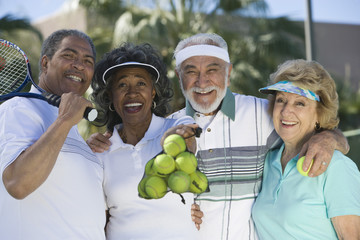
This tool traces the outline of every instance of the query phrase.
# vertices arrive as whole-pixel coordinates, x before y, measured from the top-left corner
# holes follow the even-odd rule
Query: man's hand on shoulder
[[[335,150],[338,150],[345,154],[349,151],[349,146],[347,140],[340,130],[325,130],[312,136],[309,141],[305,143],[300,152],[298,157],[305,156],[305,159],[303,165],[303,170],[306,172],[310,165],[312,160],[314,160],[313,164],[308,174],[309,177],[316,177],[320,175],[325,172],[330,162],[332,157]]]

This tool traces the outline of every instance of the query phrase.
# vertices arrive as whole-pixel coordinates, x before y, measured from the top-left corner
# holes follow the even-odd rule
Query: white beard
[[[195,111],[205,114],[208,114],[215,111],[220,105],[224,97],[225,97],[227,88],[225,87],[222,89],[216,86],[211,86],[204,88],[194,87],[186,91],[185,91],[183,87],[182,81],[180,78],[180,84],[182,92],[184,96],[189,102]],[[213,90],[216,91],[216,98],[213,103],[209,104],[200,104],[195,101],[193,97],[193,92],[199,92],[197,93],[204,92],[209,92]],[[226,76],[225,83],[229,82],[228,81],[228,78]]]

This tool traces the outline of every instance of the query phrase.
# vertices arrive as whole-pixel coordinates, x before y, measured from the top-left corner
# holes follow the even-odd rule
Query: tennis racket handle
[[[89,121],[93,121],[97,118],[98,114],[98,111],[96,109],[89,107],[88,106],[85,110],[84,114],[84,118]]]
[[[54,106],[59,107],[61,99],[61,97],[57,95],[48,93],[42,93],[42,94],[45,98],[48,103]],[[88,106],[85,110],[83,117],[87,120],[89,121],[93,121],[97,118],[98,114],[98,112],[96,109],[89,107]]]

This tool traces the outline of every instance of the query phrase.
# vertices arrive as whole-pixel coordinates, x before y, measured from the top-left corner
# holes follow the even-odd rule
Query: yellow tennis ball
[[[172,134],[165,138],[163,145],[163,148],[164,152],[172,156],[173,157],[177,156],[180,153],[185,151],[186,149],[186,145],[185,141],[180,135],[176,134]]]
[[[188,174],[195,172],[198,162],[197,164],[197,159],[193,153],[185,151],[177,155],[175,161],[177,171],[178,170],[180,170],[185,172]]]
[[[158,199],[163,197],[167,192],[167,186],[165,180],[160,177],[156,176],[149,176],[145,183],[145,191],[148,196],[153,199]]]
[[[312,166],[313,162],[313,160],[312,160],[310,165],[307,171],[305,173],[305,170],[304,172],[302,168],[304,160],[305,160],[305,156],[304,156],[300,158],[299,158],[296,165],[297,169],[300,174],[304,176],[308,176],[308,172],[309,172]]]
[[[150,198],[146,192],[145,189],[145,184],[149,177],[145,177],[139,182],[138,187],[138,192],[139,196],[146,199],[150,199]]]
[[[152,168],[158,176],[160,176],[164,177],[168,174],[172,173],[175,169],[175,162],[173,158],[170,155],[166,154],[160,154],[155,157]]]
[[[190,174],[190,179],[191,183],[190,184],[189,191],[193,193],[199,194],[205,191],[208,187],[208,180],[205,174],[197,170],[194,173]]]
[[[153,164],[155,159],[153,158],[151,159],[146,163],[145,168],[145,173],[147,176],[151,176],[156,174],[153,168]]]
[[[190,182],[190,176],[186,173],[182,171],[176,171],[170,175],[168,179],[168,186],[173,192],[178,193],[183,193],[189,190]]]

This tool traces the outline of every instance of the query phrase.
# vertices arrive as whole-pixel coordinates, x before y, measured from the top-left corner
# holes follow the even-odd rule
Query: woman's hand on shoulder
[[[107,150],[108,150],[111,145],[111,141],[109,139],[112,135],[112,133],[108,131],[107,131],[103,134],[99,133],[95,133],[90,136],[86,141],[86,142],[91,149],[94,153],[101,153]]]

